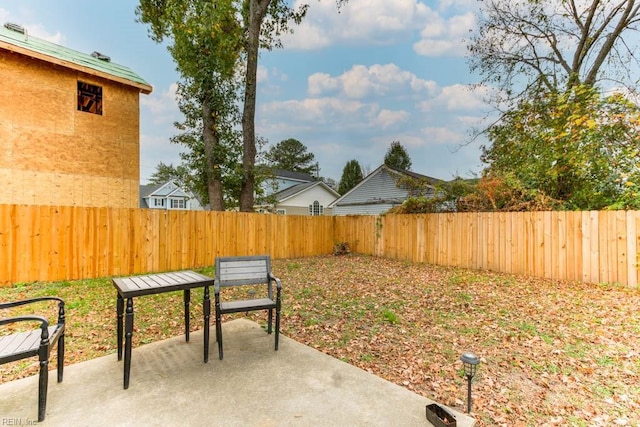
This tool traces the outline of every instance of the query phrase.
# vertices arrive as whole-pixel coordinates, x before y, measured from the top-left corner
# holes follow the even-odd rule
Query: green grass
[[[461,375],[460,354],[470,350],[483,359],[474,383],[474,416],[480,425],[552,425],[555,418],[560,425],[590,425],[594,416],[609,421],[622,417],[629,420],[628,425],[640,425],[635,396],[640,395],[640,364],[634,343],[640,342],[640,321],[636,313],[640,302],[640,290],[561,282],[549,280],[415,264],[367,256],[323,257],[273,261],[272,265],[283,284],[283,314],[281,328],[285,336],[403,386],[409,378],[412,391],[463,412],[467,382]],[[23,299],[37,295],[58,295],[67,302],[66,365],[116,352],[115,313],[116,292],[109,278],[90,280],[26,283],[0,288],[0,301]],[[135,302],[134,346],[184,334],[182,293],[177,292],[138,298]],[[37,361],[0,365],[0,383],[37,373]],[[202,289],[192,290],[191,326],[194,331],[202,328]],[[247,317],[265,326],[265,315],[251,312]],[[213,277],[212,266],[201,271]],[[226,316],[225,322],[246,313]]]
[[[400,322],[399,316],[394,312],[392,310],[386,309],[382,311],[382,316],[384,320],[392,324],[396,324]]]

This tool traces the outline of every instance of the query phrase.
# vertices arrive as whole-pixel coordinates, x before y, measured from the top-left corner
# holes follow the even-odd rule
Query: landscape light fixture
[[[471,382],[477,371],[478,366],[480,362],[477,356],[472,353],[464,353],[460,359],[463,362],[465,375],[467,379],[468,385],[467,412],[470,413],[471,411]]]

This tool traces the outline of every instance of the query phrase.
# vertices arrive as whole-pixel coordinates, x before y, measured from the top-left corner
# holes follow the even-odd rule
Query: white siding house
[[[195,196],[189,192],[180,188],[174,181],[170,181],[163,184],[153,184],[140,186],[140,208],[171,210],[203,210],[203,208]]]
[[[269,205],[259,206],[257,210],[265,212],[274,212],[279,214],[294,215],[310,215],[314,216],[325,215],[332,215],[332,211],[328,207],[339,195],[336,191],[332,189],[323,182],[318,181],[294,185],[272,195],[273,205]]]

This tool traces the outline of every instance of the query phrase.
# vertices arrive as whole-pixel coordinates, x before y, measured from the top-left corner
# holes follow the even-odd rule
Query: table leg
[[[204,363],[208,363],[209,350],[210,324],[210,294],[209,287],[207,284],[204,288],[203,313],[204,313]]]
[[[134,317],[133,298],[127,298],[126,304],[125,327],[125,343],[124,366],[124,389],[127,389],[129,386],[131,361],[132,343],[133,327]]]
[[[118,361],[122,360],[122,354],[123,332],[123,323],[124,301],[122,297],[118,292],[117,297],[117,353]]]
[[[187,342],[189,342],[190,324],[189,314],[190,296],[190,289],[185,289],[184,292],[184,305],[185,327],[185,337]]]

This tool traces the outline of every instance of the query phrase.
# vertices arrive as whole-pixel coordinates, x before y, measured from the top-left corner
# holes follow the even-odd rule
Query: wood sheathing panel
[[[13,204],[70,205],[90,206],[139,207],[139,89],[3,50],[0,50],[0,170],[3,187],[0,191],[0,203]],[[78,80],[102,87],[103,105],[102,116],[77,110],[77,84]]]

